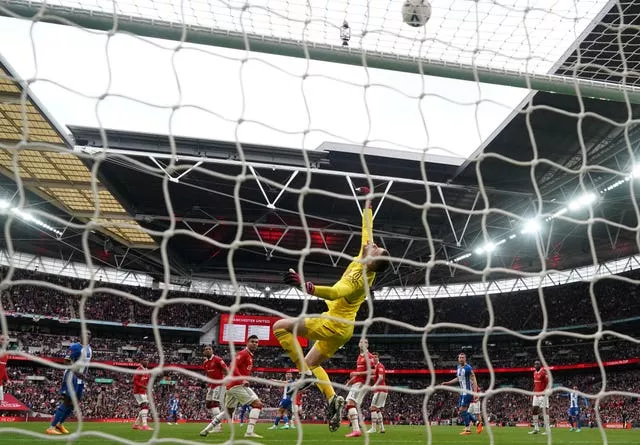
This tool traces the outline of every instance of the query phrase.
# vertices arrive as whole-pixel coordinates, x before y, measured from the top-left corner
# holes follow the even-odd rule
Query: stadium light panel
[[[5,209],[9,209],[16,216],[22,220],[41,228],[50,231],[58,236],[62,236],[63,232],[40,220],[28,212],[18,208],[12,207],[10,202],[5,200],[0,200],[0,208]]]
[[[632,177],[636,178],[640,178],[640,163],[637,164],[636,163],[632,171]]]
[[[568,208],[571,211],[575,211],[588,206],[592,204],[592,203],[596,201],[597,197],[594,193],[590,192],[582,195],[575,199],[569,203]]]
[[[473,254],[469,253],[466,253],[454,259],[453,258],[453,262],[459,262],[465,259],[470,257]]]
[[[488,242],[488,243],[481,247],[476,249],[474,252],[478,255],[480,255],[484,253],[485,252],[491,252],[496,249],[496,244],[491,243],[493,242]]]
[[[521,231],[522,234],[533,234],[537,233],[541,230],[541,226],[540,222],[536,219],[529,219],[524,225]]]

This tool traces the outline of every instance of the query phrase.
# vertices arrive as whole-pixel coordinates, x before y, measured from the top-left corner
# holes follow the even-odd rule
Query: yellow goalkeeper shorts
[[[305,320],[305,327],[307,331],[306,337],[310,340],[315,340],[314,348],[327,357],[332,357],[338,349],[349,341],[353,334],[354,328],[353,324],[343,323],[323,318],[309,318]]]

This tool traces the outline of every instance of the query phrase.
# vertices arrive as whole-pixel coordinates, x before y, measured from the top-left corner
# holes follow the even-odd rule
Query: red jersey
[[[360,383],[364,383],[368,381],[370,382],[375,368],[373,355],[367,351],[364,355],[359,353],[356,365],[356,372],[365,372],[370,371],[368,375],[359,375],[354,377],[351,384]],[[367,360],[369,364],[367,366]]]
[[[228,368],[224,361],[221,357],[212,354],[211,358],[204,360],[204,366],[207,377],[213,380],[221,380],[225,377],[228,372]],[[215,388],[221,385],[219,383],[209,383],[207,388]]]
[[[147,385],[149,381],[150,377],[150,373],[145,373],[143,374],[138,374],[134,375],[133,379],[133,383],[134,387],[133,390],[134,394],[147,394]],[[138,371],[148,371],[148,369],[143,367],[144,366],[140,365],[135,369]]]
[[[545,369],[541,368],[538,372],[534,370],[533,374],[534,382],[534,391],[539,393],[544,391],[547,389],[549,381],[548,376]]]
[[[235,386],[245,384],[247,380],[238,377],[247,377],[251,375],[253,367],[253,354],[249,350],[245,348],[236,355],[235,364],[232,375],[234,378],[231,382],[227,384],[227,390]]]
[[[374,372],[373,384],[374,383],[378,382],[377,385],[373,391],[374,393],[379,392],[388,392],[385,379],[386,374],[386,370],[383,364],[379,362],[375,367]],[[380,381],[377,380],[380,379]]]
[[[4,355],[0,355],[0,385],[1,387],[4,383],[9,381],[9,377],[6,369],[8,358],[8,354],[2,354]]]
[[[295,399],[295,403],[297,406],[301,406],[302,404],[302,392],[297,392]]]

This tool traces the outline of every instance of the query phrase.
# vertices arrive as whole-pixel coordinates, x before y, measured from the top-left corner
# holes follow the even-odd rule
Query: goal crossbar
[[[0,15],[11,17],[58,24],[78,26],[99,31],[132,33],[139,36],[236,49],[299,58],[308,58],[320,61],[426,75],[529,89],[539,91],[636,104],[640,104],[640,88],[617,83],[575,78],[550,74],[535,74],[509,70],[499,69],[406,56],[387,52],[370,52],[340,45],[332,45],[223,30],[171,21],[153,20],[138,16],[111,14],[100,11],[48,4],[26,0],[0,0]]]

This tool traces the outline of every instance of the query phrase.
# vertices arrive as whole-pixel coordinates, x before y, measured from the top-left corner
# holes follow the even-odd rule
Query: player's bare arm
[[[471,371],[470,378],[472,384],[472,388],[474,392],[478,392],[478,385],[476,376],[474,371]]]
[[[444,385],[450,385],[454,384],[459,383],[459,379],[460,378],[456,377],[455,378],[448,381],[441,383]]]

